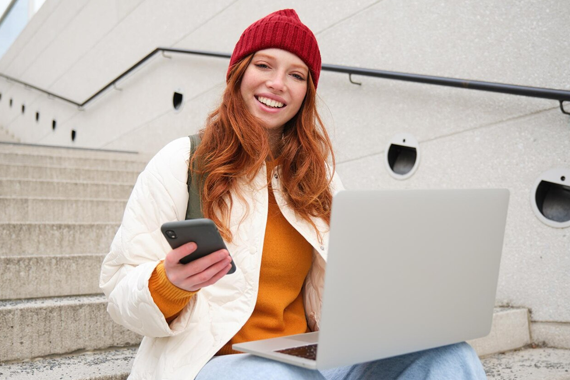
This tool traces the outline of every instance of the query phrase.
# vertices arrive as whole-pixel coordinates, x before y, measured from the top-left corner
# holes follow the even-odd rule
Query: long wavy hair
[[[238,186],[238,179],[244,178],[250,182],[262,167],[267,157],[272,157],[267,131],[256,117],[248,111],[240,90],[242,78],[253,57],[253,53],[232,66],[220,106],[208,115],[205,128],[200,131],[202,141],[195,154],[191,163],[200,179],[199,187],[202,191],[202,210],[204,217],[212,219],[219,228],[221,235],[228,241],[233,240],[228,224],[233,203],[232,192],[243,200],[243,195]],[[321,218],[330,224],[332,193],[330,186],[335,166],[335,160],[331,142],[316,108],[316,91],[309,73],[305,98],[297,114],[283,127],[282,150],[279,159],[281,170],[280,180],[285,198],[298,215],[307,221],[318,231],[312,218]]]

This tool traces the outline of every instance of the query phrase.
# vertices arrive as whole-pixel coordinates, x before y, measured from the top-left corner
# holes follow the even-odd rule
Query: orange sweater
[[[251,316],[243,327],[218,353],[218,355],[236,353],[231,348],[232,344],[294,334],[308,332],[302,294],[302,289],[305,278],[312,264],[312,246],[289,224],[280,211],[270,186],[269,193],[268,218],[263,249],[257,303]],[[195,293],[185,291],[176,287],[167,278],[161,262],[153,273],[149,281],[149,288],[155,302],[168,321],[174,319],[181,311]],[[271,161],[268,165],[268,177],[276,163]]]

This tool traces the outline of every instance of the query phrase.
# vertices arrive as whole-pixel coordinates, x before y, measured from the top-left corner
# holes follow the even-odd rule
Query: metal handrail
[[[421,83],[476,90],[547,99],[558,100],[560,104],[560,108],[563,113],[570,115],[564,108],[563,103],[570,100],[570,91],[535,87],[461,79],[405,73],[372,69],[327,64],[323,64],[321,70],[348,74],[351,83],[360,84],[352,80],[352,75],[357,75]],[[83,102],[79,103],[0,73],[1,76],[9,80],[44,93],[51,97],[59,99],[82,108],[94,99],[107,90],[155,55],[162,52],[198,55],[229,59],[231,54],[206,51],[166,48],[160,47],[155,49],[136,63],[123,73]]]

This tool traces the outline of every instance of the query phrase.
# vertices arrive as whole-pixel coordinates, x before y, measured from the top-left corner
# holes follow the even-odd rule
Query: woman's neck
[[[282,128],[278,129],[280,130],[269,130],[268,133],[268,138],[271,151],[272,155],[274,159],[280,156],[281,153],[283,140],[282,139]],[[271,160],[271,157],[267,156],[266,160]]]

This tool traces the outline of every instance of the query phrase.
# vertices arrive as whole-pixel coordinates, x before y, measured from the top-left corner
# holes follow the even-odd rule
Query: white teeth
[[[264,97],[261,97],[261,96],[257,98],[260,102],[270,107],[276,108],[280,108],[284,107],[284,104],[280,102]]]

